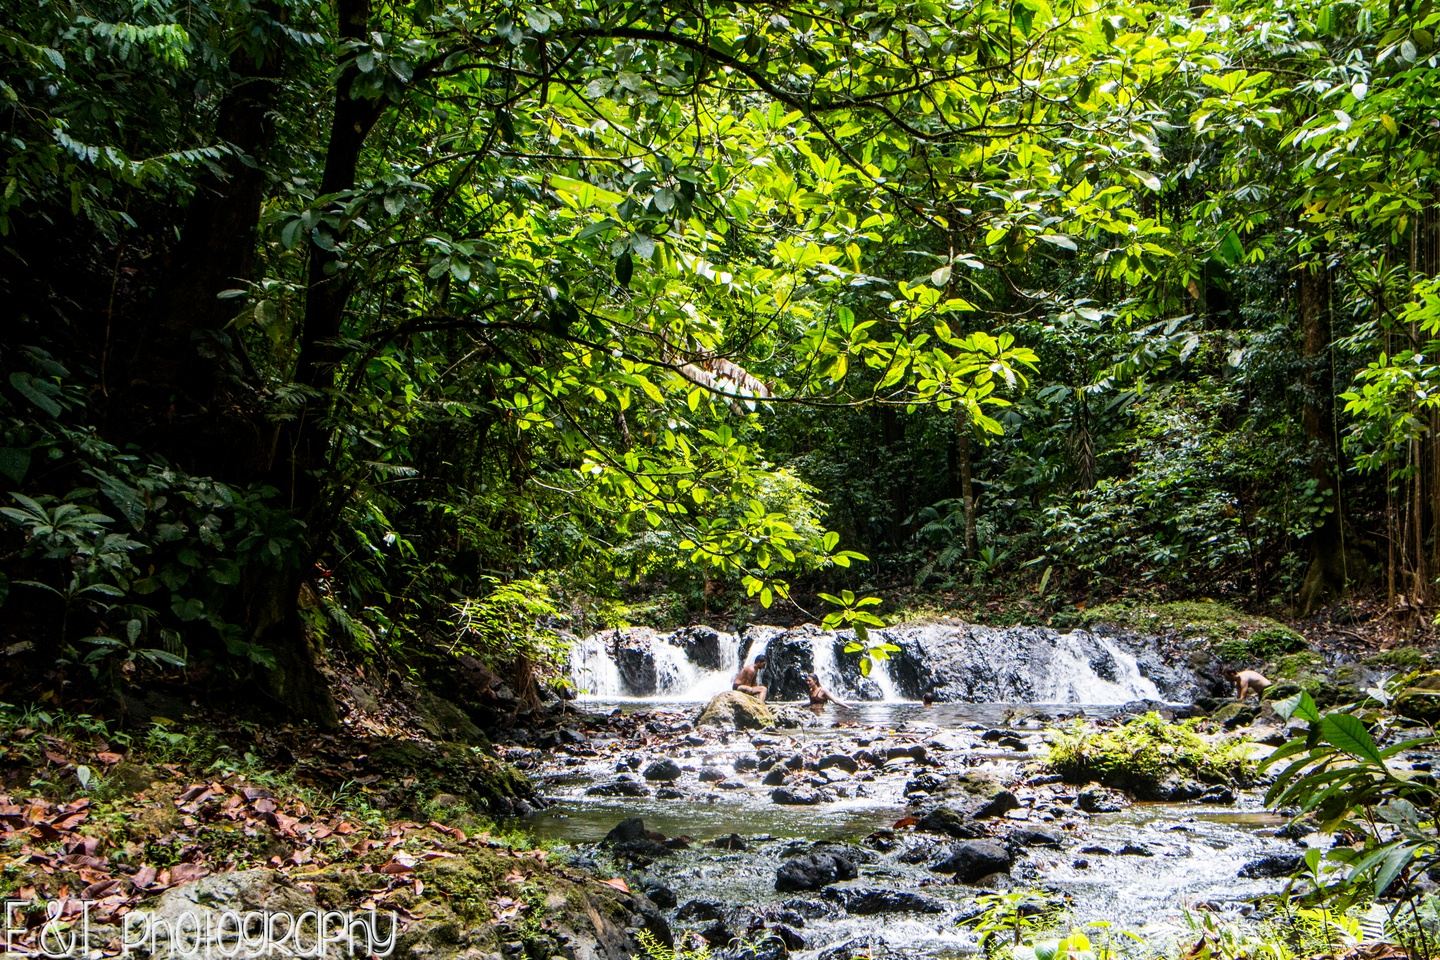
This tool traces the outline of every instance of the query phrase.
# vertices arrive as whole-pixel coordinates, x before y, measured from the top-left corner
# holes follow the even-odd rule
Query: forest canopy
[[[1059,2],[1008,0],[532,4],[286,0],[9,2],[0,35],[0,286],[10,310],[0,391],[5,653],[26,677],[62,675],[116,685],[142,671],[202,666],[211,677],[259,678],[290,708],[330,718],[314,656],[321,645],[394,664],[460,645],[499,665],[558,656],[546,624],[601,625],[668,602],[673,616],[756,617],[758,604],[862,626],[879,623],[871,593],[1003,587],[1064,604],[1130,593],[1217,595],[1307,610],[1358,588],[1425,609],[1440,565],[1440,367],[1435,12],[1429,2]]]

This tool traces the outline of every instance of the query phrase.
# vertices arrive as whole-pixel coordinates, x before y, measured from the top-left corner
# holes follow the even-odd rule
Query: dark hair
[[[768,662],[768,658],[765,654],[761,654],[756,657],[754,661],[757,665],[764,662]]]

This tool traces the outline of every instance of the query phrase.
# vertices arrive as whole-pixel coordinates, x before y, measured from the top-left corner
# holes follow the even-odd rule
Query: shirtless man
[[[1272,685],[1272,681],[1257,671],[1247,669],[1239,671],[1227,671],[1227,675],[1232,679],[1236,686],[1236,696],[1238,700],[1245,701],[1253,691],[1257,699],[1263,699],[1265,689]]]
[[[821,685],[816,674],[806,674],[805,680],[807,684],[810,708],[818,714],[825,708],[826,704],[832,703],[839,707],[848,708],[850,705],[836,697]]]
[[[753,663],[743,666],[732,681],[732,689],[755,697],[761,701],[765,700],[768,687],[758,684],[758,673],[768,661],[767,656],[761,655],[756,657]]]

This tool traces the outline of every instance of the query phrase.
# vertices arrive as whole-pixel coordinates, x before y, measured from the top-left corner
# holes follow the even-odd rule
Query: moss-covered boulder
[[[776,726],[776,716],[769,706],[757,698],[734,690],[723,692],[714,697],[702,710],[697,720],[697,726],[717,726],[735,729],[767,729]]]
[[[1440,671],[1429,671],[1420,674],[1408,683],[1392,703],[1392,708],[1399,714],[1408,718],[1430,724],[1440,723]]]
[[[1096,729],[1081,722],[1049,731],[1050,745],[1045,764],[1069,783],[1095,782],[1131,793],[1139,799],[1174,799],[1177,784],[1239,785],[1254,778],[1255,764],[1248,741],[1238,738],[1208,739],[1197,730],[1199,720],[1169,721],[1153,711],[1109,729]]]

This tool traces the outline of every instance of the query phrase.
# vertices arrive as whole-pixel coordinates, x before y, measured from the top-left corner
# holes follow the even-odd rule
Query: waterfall
[[[890,660],[872,660],[872,667],[869,679],[875,682],[881,692],[883,701],[898,701],[906,699],[899,691],[890,673]]]
[[[769,661],[760,678],[776,702],[805,699],[804,676],[813,672],[825,687],[841,699],[867,701],[918,701],[928,693],[941,702],[1039,703],[1104,705],[1143,700],[1186,701],[1196,696],[1195,676],[1182,664],[1169,664],[1151,640],[1120,639],[1083,630],[1064,633],[1037,627],[994,628],[956,623],[930,623],[889,627],[875,636],[901,648],[884,661],[874,660],[868,678],[859,673],[859,656],[840,653],[850,636],[807,626],[790,629],[752,625],[738,635],[698,625],[663,635],[648,629],[621,629],[576,641],[570,653],[570,674],[581,694],[598,699],[635,698],[671,702],[700,702],[728,689],[740,665],[764,653]]]
[[[822,686],[839,696],[844,696],[850,686],[837,663],[835,650],[838,640],[830,633],[817,633],[812,640],[812,671],[817,677]]]
[[[591,636],[575,641],[570,651],[569,660],[570,677],[580,695],[600,698],[611,698],[623,695],[624,689],[618,666],[602,637]]]
[[[1053,703],[1111,704],[1139,700],[1162,700],[1161,693],[1154,682],[1141,674],[1136,658],[1111,640],[1085,633],[1079,637],[1072,633],[1057,637],[1056,652],[1049,671],[1050,683],[1041,699]],[[1104,669],[1096,669],[1097,660],[1104,665]],[[1093,656],[1086,657],[1087,647]],[[1094,656],[1097,647],[1100,655]]]

